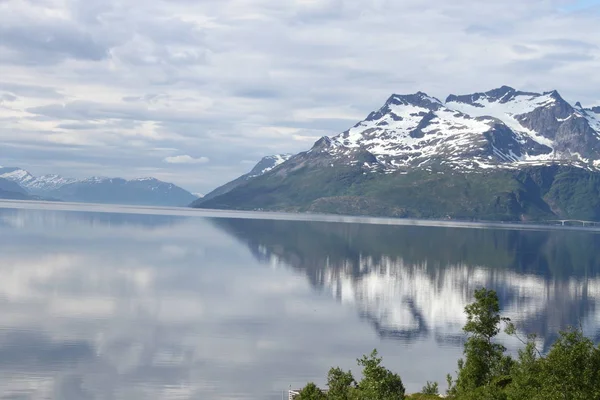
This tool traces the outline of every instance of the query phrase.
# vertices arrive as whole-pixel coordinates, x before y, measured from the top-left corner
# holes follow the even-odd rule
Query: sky
[[[319,137],[341,133],[382,105],[392,93],[426,92],[443,100],[447,95],[480,92],[507,85],[523,90],[543,92],[556,89],[570,102],[580,101],[586,106],[600,105],[600,0],[427,0],[0,0],[0,165],[22,167],[37,175],[55,173],[74,178],[93,176],[154,177],[177,184],[193,192],[204,193],[250,170],[263,156],[308,150]]]

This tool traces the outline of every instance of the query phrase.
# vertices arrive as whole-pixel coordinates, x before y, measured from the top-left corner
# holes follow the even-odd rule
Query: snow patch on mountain
[[[598,136],[600,137],[600,106],[599,108],[591,109],[587,109],[583,110],[584,112],[584,116],[588,121],[591,127],[597,132],[598,132]],[[597,112],[593,111],[597,109]]]
[[[15,182],[27,190],[31,193],[36,194],[56,189],[62,186],[76,181],[75,179],[67,178],[58,175],[50,174],[37,177],[34,176],[27,171],[20,168],[0,168],[0,177]]]
[[[247,178],[253,178],[264,174],[272,170],[286,161],[290,159],[294,155],[290,154],[280,154],[278,155],[266,156],[258,163],[248,175]]]
[[[450,95],[445,103],[422,92],[406,95],[392,95],[380,109],[369,114],[367,118],[338,136],[321,138],[307,154],[315,152],[327,153],[339,162],[355,165],[363,165],[368,171],[382,171],[388,173],[416,168],[431,170],[433,165],[443,165],[452,169],[469,170],[496,168],[515,168],[521,165],[540,165],[559,162],[581,165],[587,168],[596,165],[593,160],[600,159],[600,110],[578,108],[570,105],[555,91],[540,93],[521,92],[507,86],[487,92],[468,95]],[[371,159],[363,160],[366,151],[372,155]],[[362,158],[353,155],[362,154]]]
[[[63,176],[52,174],[48,174],[35,178],[35,180],[29,184],[29,188],[33,190],[51,190],[56,189],[64,185],[76,182],[76,179],[61,177]]]
[[[504,97],[499,100],[490,99],[487,94],[481,94],[469,104],[465,102],[461,102],[458,97],[450,96],[446,104],[450,108],[474,117],[493,117],[499,119],[515,132],[521,133],[529,136],[534,140],[539,143],[552,148],[553,142],[534,131],[524,127],[515,117],[529,113],[540,107],[546,107],[557,101],[549,92],[542,95],[531,93],[518,92],[509,101]]]

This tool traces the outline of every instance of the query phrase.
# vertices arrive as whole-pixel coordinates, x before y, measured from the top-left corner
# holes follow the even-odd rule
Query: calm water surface
[[[530,231],[372,225],[324,222],[186,217],[0,208],[0,399],[146,399],[281,399],[283,390],[313,380],[321,385],[329,367],[335,365],[356,371],[355,358],[377,347],[388,367],[400,373],[409,391],[418,391],[427,380],[438,380],[444,389],[445,374],[454,371],[461,352],[463,311],[475,288],[486,286],[498,290],[504,313],[516,321],[522,332],[538,332],[541,346],[549,346],[557,329],[580,323],[588,335],[600,339],[600,236],[594,232]],[[505,342],[513,352],[518,345],[505,338]]]

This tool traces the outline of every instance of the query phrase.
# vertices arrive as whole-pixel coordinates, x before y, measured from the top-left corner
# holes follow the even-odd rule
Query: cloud
[[[202,164],[207,163],[210,161],[208,157],[203,157],[195,158],[188,155],[177,155],[179,156],[175,156],[167,157],[164,160],[164,161],[171,164]]]
[[[307,150],[314,138],[340,133],[377,108],[393,93],[424,91],[437,97],[488,90],[505,84],[527,91],[559,90],[565,99],[589,105],[598,104],[600,36],[579,32],[597,32],[598,8],[594,1],[555,0],[480,2],[473,0],[442,1],[340,0],[223,0],[219,1],[161,0],[89,0],[5,0],[0,2],[0,95],[7,94],[0,109],[0,163],[26,166],[37,174],[49,173],[102,175],[108,159],[116,172],[132,179],[142,170],[166,177],[192,191],[205,193],[245,172],[247,166],[230,160],[259,160],[266,155]],[[211,160],[202,171],[186,169],[164,160],[170,154],[202,154]],[[88,167],[68,171],[66,162],[86,162]],[[172,152],[159,152],[155,148],[171,148]]]
[[[61,98],[63,97],[56,88],[49,87],[41,85],[35,85],[23,84],[11,82],[0,82],[0,90],[6,91],[14,94],[27,97],[42,98]]]

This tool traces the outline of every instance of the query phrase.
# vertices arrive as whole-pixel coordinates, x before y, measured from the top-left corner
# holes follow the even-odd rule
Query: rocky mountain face
[[[267,156],[263,158],[255,165],[251,171],[230,182],[229,182],[224,185],[219,187],[192,203],[192,206],[198,206],[203,202],[224,194],[247,182],[252,179],[262,175],[270,171],[274,168],[286,161],[294,155],[291,154],[282,154],[278,155]]]
[[[572,106],[555,91],[540,93],[523,92],[505,86],[487,92],[464,95],[451,95],[443,102],[422,92],[408,95],[392,95],[381,108],[351,128],[333,137],[323,137],[309,150],[294,156],[275,168],[195,206],[210,208],[262,209],[398,216],[498,219],[529,219],[571,217],[600,219],[599,189],[600,151],[600,115],[598,108],[585,108],[578,103]]]
[[[541,94],[522,92],[505,86],[488,92],[457,96],[451,94],[444,103],[421,92],[411,95],[392,95],[381,109],[373,113],[350,129],[330,139],[324,148],[322,144],[318,146],[335,158],[345,157],[359,149],[373,154],[372,167],[382,168],[388,171],[427,168],[443,165],[456,170],[494,168],[512,168],[528,165],[539,165],[561,161],[582,166],[600,167],[600,133],[596,112],[569,105],[556,91]]]
[[[95,177],[81,180],[66,178],[56,175],[45,175],[36,177],[21,168],[0,168],[0,178],[20,187],[25,198],[45,198],[65,201],[99,203],[168,206],[186,206],[198,198],[187,191],[173,184],[160,181],[153,178],[141,178],[128,181],[120,178],[99,178]]]

